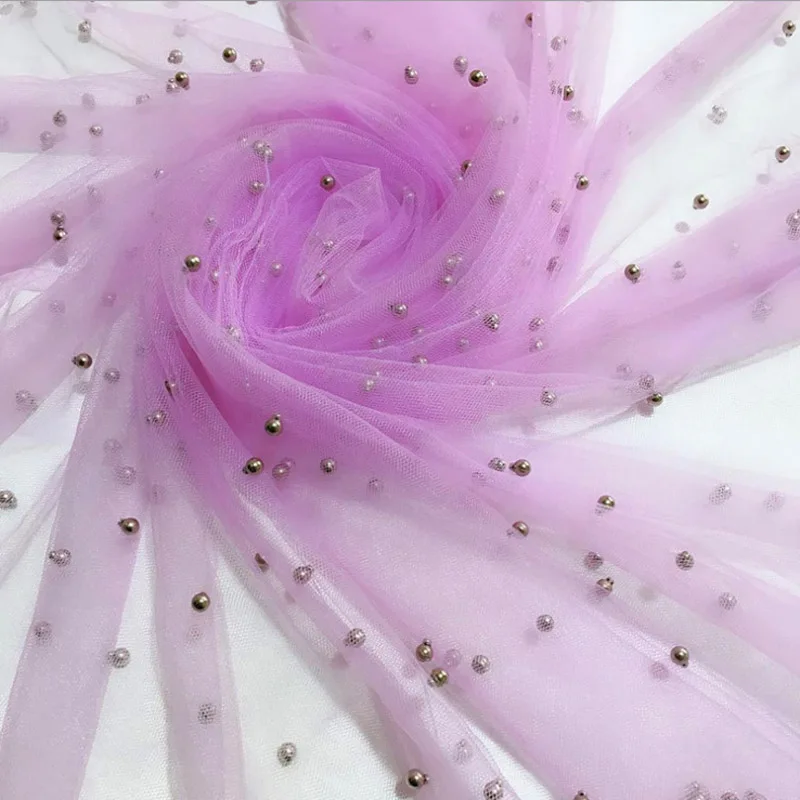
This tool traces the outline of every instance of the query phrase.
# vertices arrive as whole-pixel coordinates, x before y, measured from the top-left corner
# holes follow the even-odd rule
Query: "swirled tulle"
[[[42,51],[39,75],[58,64],[71,78],[11,77],[0,80],[1,144],[20,164],[0,184],[0,296],[5,305],[0,343],[0,437],[22,436],[80,392],[80,422],[68,458],[51,478],[32,462],[25,492],[4,501],[0,578],[8,581],[35,531],[53,523],[0,737],[0,796],[6,800],[65,800],[79,797],[105,697],[120,673],[119,634],[137,559],[152,552],[157,681],[166,709],[171,797],[204,800],[299,796],[291,786],[321,779],[325,766],[304,755],[281,770],[280,782],[250,794],[240,730],[248,699],[237,694],[220,581],[224,562],[232,566],[264,611],[321,661],[330,680],[376,696],[400,785],[410,769],[427,775],[420,799],[523,797],[474,732],[486,730],[560,800],[747,800],[800,798],[800,598],[788,587],[799,580],[796,488],[767,492],[756,479],[588,442],[579,433],[627,413],[668,413],[671,394],[710,373],[793,344],[800,334],[800,220],[796,158],[780,162],[775,148],[798,145],[798,41],[786,33],[790,3],[736,2],[657,63],[600,117],[604,67],[610,60],[611,5],[603,2],[299,2],[280,8],[292,41],[248,19],[184,3],[174,10],[146,3],[4,5],[1,34],[10,48],[26,42]],[[728,76],[747,57],[760,67],[746,86]],[[676,228],[646,228],[647,218],[668,207]],[[597,237],[600,221],[620,219],[613,242]],[[634,258],[622,260],[621,244],[641,230]],[[128,62],[125,71],[103,66],[112,53]],[[135,517],[139,531],[126,535],[117,522]],[[424,639],[431,641],[431,660],[415,655]],[[278,414],[281,433],[264,430]]]

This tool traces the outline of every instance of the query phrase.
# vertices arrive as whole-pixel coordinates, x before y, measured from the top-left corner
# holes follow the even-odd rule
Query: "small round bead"
[[[276,262],[271,263],[269,269],[272,276],[277,277],[282,273],[283,267],[282,263],[276,261]]]
[[[788,20],[783,23],[782,28],[783,33],[787,38],[791,38],[794,34],[796,30],[796,24],[793,20]]]
[[[429,782],[428,776],[420,770],[416,769],[410,769],[406,776],[406,782],[409,787],[413,789],[417,789],[422,787]]]
[[[449,677],[447,672],[442,668],[434,668],[430,674],[431,681],[434,686],[439,687],[446,685]]]
[[[283,423],[279,414],[273,414],[265,423],[265,430],[269,435],[274,436],[281,435]]]
[[[565,101],[569,101],[573,98],[575,93],[574,88],[570,85],[564,85],[562,92],[562,96]]]
[[[103,135],[103,129],[101,125],[97,124],[90,125],[89,131],[90,135],[95,137],[99,137]]]
[[[554,626],[554,620],[551,615],[545,614],[546,615],[541,615],[537,618],[536,623],[537,629],[541,632],[549,632],[553,630]]]
[[[48,150],[52,148],[55,142],[55,138],[54,134],[49,131],[43,131],[39,136],[41,148],[44,151]]]
[[[525,23],[530,29],[533,25],[533,18],[534,16],[532,12],[530,12],[526,14],[525,19]]]
[[[474,672],[480,675],[486,674],[490,669],[491,664],[489,658],[484,655],[476,655],[471,662],[471,666]]]
[[[550,45],[551,49],[557,52],[561,50],[565,46],[566,42],[564,38],[560,36],[556,36],[551,39]]]
[[[588,188],[590,183],[588,178],[584,175],[579,175],[576,181],[576,189],[582,191]]]
[[[260,553],[255,553],[254,560],[260,571],[265,572],[268,570],[269,566],[268,562],[266,560]]]
[[[331,474],[335,472],[336,468],[336,461],[331,458],[323,458],[320,463],[320,468],[323,473],[327,474]]]
[[[327,174],[320,179],[320,183],[321,187],[327,191],[331,191],[336,185],[336,181],[333,175]]]
[[[528,536],[529,532],[529,527],[527,523],[523,521],[519,520],[514,522],[511,527],[514,532],[524,537]]]
[[[485,315],[483,321],[486,327],[493,331],[497,331],[500,326],[500,315],[496,313],[490,313]]]
[[[211,601],[209,595],[205,592],[199,592],[192,597],[191,604],[193,609],[199,612],[204,612],[210,607]]]
[[[256,140],[252,146],[254,152],[258,157],[270,162],[274,156],[272,149],[267,142],[260,140]]]
[[[86,42],[90,39],[92,31],[92,23],[88,20],[84,19],[79,22],[77,26],[78,38],[80,42]]]
[[[9,510],[16,508],[18,503],[16,495],[10,490],[4,489],[0,491],[0,509]]]
[[[257,180],[251,180],[248,187],[251,194],[258,195],[264,191],[265,185],[263,181]]]
[[[491,193],[489,197],[490,202],[495,205],[500,205],[505,201],[506,195],[506,191],[502,188],[495,188]]]
[[[616,503],[615,499],[611,496],[606,494],[599,497],[597,501],[598,506],[603,509],[611,510],[615,508]]]
[[[182,70],[175,73],[174,77],[174,81],[183,89],[188,89],[190,86],[190,78],[189,74],[185,71]]]
[[[657,407],[662,405],[664,397],[661,393],[656,392],[648,396],[647,401],[650,406]]]
[[[127,485],[132,485],[136,480],[136,471],[134,467],[130,466],[117,466],[114,471],[115,477],[120,484]]]
[[[131,517],[127,517],[119,520],[118,524],[121,530],[127,535],[134,535],[138,533],[140,529],[140,524],[138,519]]]
[[[456,72],[461,75],[465,74],[467,70],[468,66],[468,61],[466,57],[462,56],[457,56],[453,62],[453,66]]]
[[[82,369],[87,369],[91,367],[93,362],[92,356],[87,353],[79,353],[73,357],[72,362],[74,365]]]
[[[676,646],[671,649],[670,656],[674,663],[682,667],[688,666],[690,658],[688,649],[682,646]]]
[[[433,650],[432,643],[426,639],[416,647],[415,653],[417,660],[421,662],[427,662],[433,659]]]
[[[729,500],[732,495],[732,487],[728,484],[723,483],[715,487],[709,495],[709,499],[712,504],[719,505]]]
[[[625,276],[630,282],[635,283],[639,281],[642,275],[641,269],[638,265],[634,264],[630,264],[625,267],[624,274]]]
[[[718,600],[719,604],[723,609],[728,610],[732,610],[737,604],[737,598],[731,592],[725,592],[720,594]]]
[[[552,406],[556,404],[557,397],[554,391],[548,390],[543,390],[540,398],[540,402],[545,406]]]
[[[408,313],[408,304],[400,302],[389,305],[390,310],[393,316],[397,318],[401,319],[406,317]]]
[[[50,220],[53,225],[57,227],[63,227],[66,222],[66,214],[62,211],[53,211],[50,216]]]
[[[282,744],[278,749],[277,756],[279,763],[283,766],[287,766],[294,762],[297,756],[297,749],[296,745],[290,742]]]
[[[71,561],[71,552],[68,550],[63,548],[50,551],[48,555],[49,560],[59,567],[65,567],[69,565]]]
[[[68,234],[66,229],[59,226],[54,229],[53,233],[53,237],[54,241],[58,242],[62,241],[67,238]]]
[[[34,625],[33,630],[34,636],[41,642],[48,642],[52,637],[52,625],[47,622],[40,622]]]
[[[579,791],[572,800],[589,800],[589,797],[583,791]]]
[[[594,552],[588,552],[584,557],[584,564],[587,569],[594,571],[604,564],[604,559],[598,554]]]
[[[157,410],[149,414],[145,418],[145,420],[148,424],[156,426],[162,425],[166,420],[166,413],[162,410]]]
[[[311,580],[313,573],[313,568],[309,565],[304,565],[296,568],[293,572],[293,579],[297,584],[302,585],[306,584]]]
[[[503,784],[500,779],[493,779],[485,784],[483,791],[484,800],[503,800],[505,792]]]
[[[54,113],[52,118],[53,124],[59,127],[64,127],[67,123],[68,119],[67,116],[63,110],[59,110]]]
[[[105,380],[109,383],[115,383],[120,380],[121,374],[119,370],[115,368],[109,368],[104,371],[103,376]]]
[[[264,464],[263,460],[257,457],[253,457],[247,460],[243,468],[243,473],[250,475],[255,475],[263,472]]]
[[[196,255],[187,255],[184,260],[184,267],[186,271],[191,272],[196,272],[200,269],[201,265],[201,258]]]
[[[775,157],[778,162],[781,163],[785,162],[791,155],[791,150],[787,146],[783,145],[778,147],[775,151]]]
[[[222,57],[224,61],[228,63],[232,63],[236,61],[238,56],[236,49],[232,47],[225,47],[222,52]]]
[[[682,570],[689,570],[694,566],[695,560],[692,554],[688,551],[684,550],[676,555],[675,560],[677,567]]]
[[[108,659],[109,663],[113,668],[118,669],[126,667],[130,662],[130,653],[128,649],[120,647],[113,650],[108,653]]]
[[[510,470],[519,476],[524,477],[529,475],[531,471],[531,465],[529,461],[525,459],[519,459],[510,464]]]
[[[184,58],[183,52],[179,49],[171,49],[167,57],[167,62],[173,65],[177,65],[182,63]]]
[[[262,72],[264,68],[265,64],[264,59],[260,58],[252,58],[249,65],[251,72]]]
[[[483,86],[488,80],[488,76],[484,71],[479,69],[475,69],[470,72],[469,77],[469,81],[472,86],[477,87]]]
[[[614,583],[613,579],[606,577],[598,580],[596,584],[602,591],[606,593],[610,593],[613,591]]]
[[[366,640],[366,634],[361,628],[354,628],[349,631],[345,639],[345,645],[349,647],[362,647]]]
[[[404,70],[404,78],[406,83],[412,85],[416,84],[419,79],[419,75],[418,71],[414,68],[410,66],[406,66]]]
[[[291,465],[286,461],[282,461],[275,465],[271,471],[272,477],[276,480],[281,480],[287,478],[291,471]]]
[[[700,210],[705,209],[709,204],[709,199],[706,195],[701,193],[695,196],[693,200],[693,208]]]

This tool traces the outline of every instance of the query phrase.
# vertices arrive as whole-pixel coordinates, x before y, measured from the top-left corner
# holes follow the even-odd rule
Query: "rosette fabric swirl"
[[[377,698],[401,796],[448,800],[523,798],[474,730],[487,731],[560,800],[796,800],[800,795],[800,598],[787,586],[799,579],[796,495],[752,487],[747,477],[661,461],[580,438],[586,427],[630,413],[668,413],[671,394],[706,375],[798,340],[800,216],[795,161],[798,56],[790,3],[735,2],[654,66],[600,118],[604,67],[610,58],[611,5],[602,2],[287,2],[281,9],[291,41],[240,16],[209,12],[197,3],[25,3],[3,6],[5,37],[23,36],[62,60],[68,79],[13,77],[0,80],[3,149],[24,158],[3,182],[0,425],[3,441],[35,429],[47,409],[82,399],[77,435],[62,469],[26,494],[4,469],[0,576],[4,581],[36,530],[53,523],[0,734],[0,796],[6,800],[89,798],[83,781],[109,685],[138,664],[119,632],[138,556],[152,550],[157,675],[166,711],[171,797],[195,800],[302,797],[298,790],[255,785],[244,760],[240,720],[248,698],[236,692],[220,580],[221,562],[231,564],[263,609],[320,658],[330,679],[366,689]],[[618,260],[616,246],[660,204],[674,203],[673,229],[658,232],[632,260]],[[300,786],[324,770],[297,742],[285,741],[270,758]],[[602,217],[625,214],[620,236],[600,257],[587,255]],[[762,65],[751,86],[726,88],[725,76],[746,56]],[[754,122],[744,99],[771,92],[780,100]],[[127,61],[123,71],[99,66],[107,53]]]

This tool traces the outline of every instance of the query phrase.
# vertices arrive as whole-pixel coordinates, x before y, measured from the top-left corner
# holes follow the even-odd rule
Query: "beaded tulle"
[[[11,632],[0,656],[0,708],[1,800],[137,799],[226,800],[411,797],[435,800],[525,800],[538,795],[516,776],[530,771],[556,800],[796,800],[800,794],[800,563],[797,487],[610,444],[590,435],[601,422],[666,414],[678,390],[733,365],[791,346],[800,338],[800,189],[793,152],[800,134],[800,43],[790,2],[734,2],[656,63],[613,104],[602,97],[614,4],[601,2],[288,2],[279,6],[285,32],[262,25],[253,2],[232,13],[193,2],[9,3],[0,7],[0,44],[27,67],[0,80],[1,148],[15,164],[0,184],[0,442],[0,594]],[[77,417],[77,433],[63,462],[55,446]],[[375,778],[363,770],[370,753],[387,767]],[[314,712],[318,728],[301,737],[299,719]],[[20,602],[20,587],[33,584],[35,603]],[[266,620],[281,633],[264,646]]]

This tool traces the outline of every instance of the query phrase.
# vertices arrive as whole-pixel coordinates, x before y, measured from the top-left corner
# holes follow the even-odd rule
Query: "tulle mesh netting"
[[[7,800],[125,797],[206,800],[403,797],[502,800],[534,797],[486,747],[486,732],[561,800],[796,800],[800,797],[799,499],[794,490],[592,441],[579,433],[626,414],[667,414],[675,391],[723,368],[793,344],[800,333],[800,196],[793,150],[800,134],[799,52],[791,3],[734,3],[658,62],[601,117],[604,67],[610,60],[611,5],[598,2],[298,2],[280,7],[291,40],[239,9],[232,16],[198,4],[23,2],[0,6],[0,46],[49,78],[20,76],[0,80],[0,146],[18,162],[1,184],[0,436],[24,453],[0,474],[0,586],[14,631],[1,655],[14,685],[0,688],[5,710],[0,746],[0,797]],[[79,416],[77,434],[63,463],[54,455],[70,414]],[[391,768],[375,779],[362,768],[369,752],[381,752]],[[35,607],[14,603],[19,585],[37,583]],[[298,719],[311,707],[322,709],[317,730],[302,732]],[[267,648],[261,639],[266,618],[283,633]],[[131,755],[150,736],[153,758]],[[238,615],[248,594],[260,609]],[[162,776],[155,752],[170,754]]]

